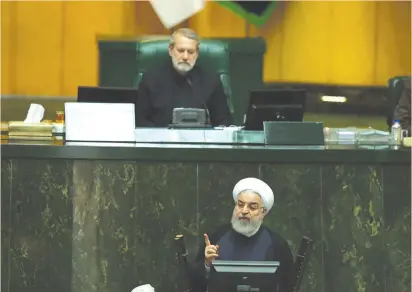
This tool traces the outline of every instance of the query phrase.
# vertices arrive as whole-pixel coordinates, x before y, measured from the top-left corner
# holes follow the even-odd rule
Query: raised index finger
[[[204,238],[206,246],[210,246],[211,244],[207,234],[204,234]]]

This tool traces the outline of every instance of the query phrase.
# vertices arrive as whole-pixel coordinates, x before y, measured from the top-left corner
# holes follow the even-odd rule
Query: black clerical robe
[[[247,237],[234,231],[230,225],[221,226],[214,234],[208,234],[210,241],[212,245],[219,245],[219,260],[246,261],[279,261],[280,265],[274,276],[274,284],[278,284],[279,290],[273,292],[291,292],[294,282],[295,276],[294,263],[292,254],[286,241],[278,234],[261,225],[257,233],[251,237]],[[194,288],[194,292],[202,292],[206,291],[207,287],[206,268],[204,264],[204,257],[205,243],[202,242],[197,255],[196,260],[191,268],[190,273],[191,281]]]
[[[171,60],[165,64],[151,69],[145,72],[139,85],[136,106],[136,127],[166,127],[172,122],[173,108],[208,108],[210,121],[213,126],[223,125],[228,126],[232,124],[232,119],[227,100],[223,87],[218,74],[204,69],[197,65],[189,72],[184,76],[180,74],[174,69]]]

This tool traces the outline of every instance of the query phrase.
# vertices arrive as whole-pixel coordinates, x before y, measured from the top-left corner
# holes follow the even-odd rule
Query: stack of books
[[[1,121],[1,140],[8,139],[8,122],[5,122]]]
[[[53,127],[51,123],[26,123],[19,121],[14,122],[8,122],[8,138],[11,139],[34,140],[52,140],[53,137],[52,132]]]

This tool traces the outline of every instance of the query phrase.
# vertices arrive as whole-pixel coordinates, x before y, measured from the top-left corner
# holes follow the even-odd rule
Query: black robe
[[[136,106],[136,127],[167,127],[172,122],[173,108],[193,108],[208,109],[210,121],[213,126],[228,126],[232,124],[232,117],[228,105],[228,101],[218,74],[195,65],[193,69],[184,76],[177,73],[170,60],[164,64],[153,68],[145,72],[139,85]]]
[[[291,251],[286,241],[278,234],[261,225],[257,233],[251,237],[247,237],[234,231],[230,225],[226,225],[217,229],[217,231],[208,235],[212,245],[219,245],[219,260],[244,261],[279,261],[280,265],[275,274],[274,280],[279,286],[279,292],[291,292],[294,282],[295,276],[294,263]],[[202,240],[196,259],[189,272],[194,292],[205,292],[207,288],[206,269],[204,263],[204,256],[205,244]]]

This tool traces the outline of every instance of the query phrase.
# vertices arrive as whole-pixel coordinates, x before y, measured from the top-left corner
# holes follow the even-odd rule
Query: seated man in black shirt
[[[295,274],[293,258],[287,242],[278,234],[261,225],[264,218],[273,206],[274,198],[271,188],[264,182],[255,178],[245,178],[237,183],[233,191],[233,196],[235,203],[235,207],[232,216],[231,225],[223,226],[217,229],[217,231],[210,235],[204,234],[204,241],[199,250],[195,263],[190,272],[195,292],[206,291],[208,285],[207,281],[210,270],[210,266],[214,259],[230,261],[279,261],[279,267],[274,275],[273,292],[291,292],[293,287]],[[274,289],[277,285],[278,289]]]
[[[217,73],[207,71],[196,64],[199,53],[199,37],[192,29],[182,28],[173,33],[169,46],[169,53],[171,60],[166,63],[145,72],[139,85],[138,96],[136,104],[136,127],[166,127],[172,122],[173,108],[198,108],[202,109],[207,108],[209,113],[210,123],[214,126],[224,125],[228,126],[232,124],[232,118],[222,84]]]
[[[411,137],[411,87],[410,80],[406,81],[404,81],[404,90],[396,107],[393,116],[393,120],[399,120],[403,130],[407,131],[407,136]]]

